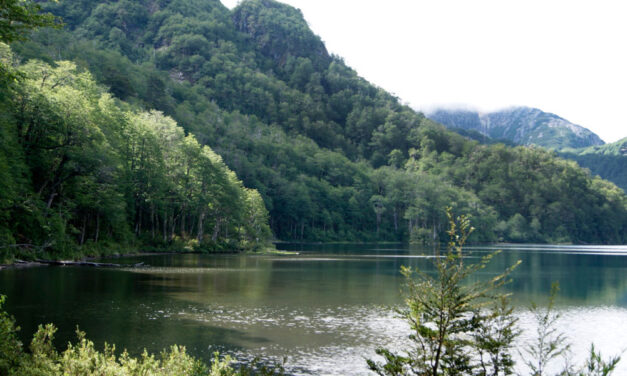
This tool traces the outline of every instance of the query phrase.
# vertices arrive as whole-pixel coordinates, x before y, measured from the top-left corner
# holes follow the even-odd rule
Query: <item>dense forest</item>
[[[451,132],[401,103],[395,97],[362,79],[338,57],[329,54],[319,37],[310,31],[300,11],[272,0],[246,0],[230,11],[217,0],[68,1],[40,2],[44,10],[61,18],[65,24],[61,29],[44,28],[30,34],[29,39],[3,48],[3,59],[25,73],[23,78],[3,92],[2,147],[1,154],[3,215],[0,224],[3,240],[10,245],[29,244],[57,253],[85,243],[132,242],[135,238],[146,244],[165,245],[196,241],[222,247],[255,247],[269,237],[270,229],[277,239],[309,241],[411,241],[424,244],[445,238],[445,207],[472,215],[476,230],[471,241],[625,243],[627,234],[627,198],[622,190],[541,148],[481,144]],[[269,230],[265,225],[266,207],[269,214]]]
[[[268,215],[259,192],[247,188],[209,147],[200,145],[193,135],[186,135],[173,119],[157,111],[142,112],[123,102],[116,100],[85,71],[78,71],[74,63],[59,60],[53,66],[34,59],[25,64],[17,64],[7,45],[1,45],[0,57],[7,74],[19,77],[17,83],[5,85],[0,103],[2,108],[0,162],[0,234],[2,259],[10,259],[18,249],[28,249],[38,257],[72,257],[80,247],[81,254],[95,253],[116,247],[161,246],[166,245],[197,250],[222,248],[241,249],[256,249],[267,245],[271,235],[268,225]]]
[[[627,193],[627,137],[615,142],[599,146],[592,146],[585,148],[569,148],[561,150],[558,152],[561,157],[574,160],[581,166],[589,169],[592,174],[600,176],[615,183]]]

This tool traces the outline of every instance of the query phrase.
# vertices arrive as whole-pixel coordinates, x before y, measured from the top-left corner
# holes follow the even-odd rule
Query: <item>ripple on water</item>
[[[218,350],[228,353],[240,361],[250,361],[256,356],[269,363],[280,363],[287,356],[286,370],[293,375],[353,375],[364,374],[367,370],[365,358],[379,359],[373,351],[378,347],[386,347],[397,351],[408,346],[409,327],[391,308],[372,306],[346,306],[308,310],[283,307],[226,307],[222,305],[202,307],[193,306],[173,312],[168,310],[157,310],[148,315],[150,319],[165,318],[187,320],[228,328],[237,328],[254,336],[262,334],[270,341],[249,345],[242,351],[208,344],[210,351]],[[584,308],[569,307],[560,309],[559,328],[573,341],[571,363],[580,364],[591,343],[606,356],[617,355],[627,348],[627,329],[621,324],[627,322],[627,309],[613,307],[602,307]],[[532,316],[528,311],[520,310],[516,312],[524,333],[515,344],[518,349],[534,337],[535,326]],[[622,362],[616,374],[627,374],[627,362]],[[556,371],[563,365],[557,362],[552,368]],[[514,352],[521,370],[521,357]],[[618,324],[607,325],[608,320]],[[304,335],[308,341],[301,341]]]

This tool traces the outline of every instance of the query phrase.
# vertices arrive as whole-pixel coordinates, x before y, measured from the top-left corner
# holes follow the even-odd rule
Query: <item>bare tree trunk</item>
[[[186,226],[185,220],[186,218],[185,211],[185,207],[183,207],[182,210],[181,214],[180,229],[181,233],[181,237],[184,238],[186,237],[186,230],[185,226]]]
[[[170,228],[170,238],[171,240],[174,239],[175,235],[176,219],[173,213],[171,217]]]
[[[156,219],[155,216],[154,203],[151,203],[151,224],[152,238],[154,241],[155,237],[156,228],[155,219]]]
[[[213,242],[215,242],[219,233],[220,221],[219,217],[217,220],[216,218],[216,223],[215,223],[211,239],[212,239]]]
[[[79,245],[82,246],[84,243],[85,236],[86,232],[87,216],[85,215],[83,218],[83,222],[81,236]]]
[[[203,221],[206,214],[204,210],[200,213],[200,214],[198,218],[198,224],[197,239],[199,243],[201,243],[203,238]]]
[[[163,239],[163,243],[167,241],[167,211],[164,211],[163,218],[163,231],[162,235]]]
[[[395,207],[393,208],[393,212],[394,224],[395,232],[398,232],[398,217],[397,208]]]
[[[57,193],[55,192],[53,192],[49,197],[47,204],[47,209],[48,211],[51,207],[55,196],[57,196]]]
[[[136,234],[138,235],[141,233],[142,229],[142,212],[141,207],[138,207],[138,218],[136,230]]]
[[[95,239],[95,243],[97,243],[99,238],[100,224],[100,216],[98,212],[96,219],[96,228]]]

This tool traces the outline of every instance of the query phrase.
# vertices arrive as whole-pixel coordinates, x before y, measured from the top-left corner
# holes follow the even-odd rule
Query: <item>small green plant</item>
[[[6,297],[4,295],[0,295],[0,375],[7,375],[11,369],[13,369],[19,365],[23,354],[22,344],[18,339],[16,333],[21,329],[15,325],[15,321],[3,308]]]
[[[564,360],[569,353],[571,346],[565,333],[559,331],[558,322],[561,316],[555,309],[555,301],[559,288],[559,283],[552,283],[548,304],[542,308],[533,302],[530,308],[537,325],[535,338],[526,345],[521,355],[532,376],[545,376],[549,374],[547,370],[550,364],[558,360]],[[620,360],[620,356],[611,357],[607,360],[603,359],[601,353],[595,350],[594,344],[591,344],[590,352],[585,362],[577,369],[566,363],[563,370],[556,375],[561,376],[608,376],[612,374]]]
[[[537,324],[536,336],[533,342],[529,343],[524,349],[526,357],[521,353],[526,360],[524,362],[531,372],[532,376],[540,376],[545,375],[547,366],[553,361],[561,357],[569,352],[570,346],[564,333],[560,332],[557,327],[557,322],[560,318],[560,314],[555,311],[555,299],[560,286],[556,283],[553,283],[551,289],[548,305],[544,308],[539,307],[536,303],[532,303],[530,310]]]
[[[402,267],[401,271],[406,279],[407,291],[405,295],[407,308],[398,312],[411,326],[411,349],[400,354],[381,348],[375,352],[384,358],[384,362],[367,361],[370,369],[380,375],[496,375],[511,374],[513,363],[510,353],[513,340],[518,334],[507,294],[500,293],[497,289],[507,282],[507,277],[519,262],[498,275],[488,280],[473,280],[472,276],[488,265],[494,254],[483,257],[478,263],[465,264],[463,256],[463,246],[473,230],[468,217],[462,216],[455,219],[448,208],[447,213],[450,227],[448,233],[450,239],[446,254],[434,260],[436,272],[434,276],[422,270]]]

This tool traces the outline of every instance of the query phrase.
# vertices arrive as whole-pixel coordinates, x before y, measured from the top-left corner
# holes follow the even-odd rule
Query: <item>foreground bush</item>
[[[77,329],[77,340],[75,344],[69,343],[66,350],[59,353],[52,344],[56,330],[53,324],[40,325],[30,344],[30,352],[25,351],[16,334],[19,329],[15,324],[15,320],[2,309],[5,297],[0,295],[0,375],[39,376],[61,375],[66,376],[85,376],[89,375],[108,376],[213,376],[260,375],[283,375],[283,367],[270,368],[263,366],[256,369],[244,366],[235,368],[231,357],[226,356],[221,359],[218,353],[214,353],[213,362],[208,365],[186,353],[185,347],[174,345],[157,356],[144,351],[140,357],[131,357],[125,349],[119,356],[115,354],[115,346],[106,344],[102,352],[95,349],[94,343],[86,338],[85,333]]]

